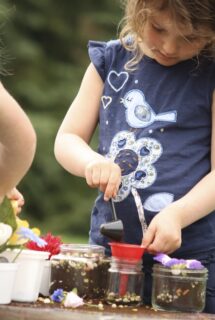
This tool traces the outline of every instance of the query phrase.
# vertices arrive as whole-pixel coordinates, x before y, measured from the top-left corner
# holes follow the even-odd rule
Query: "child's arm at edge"
[[[14,99],[0,83],[0,182],[0,202],[7,192],[8,192],[18,184],[28,170],[32,162],[35,153],[36,143],[36,137],[35,132],[29,119],[25,113],[19,105]]]

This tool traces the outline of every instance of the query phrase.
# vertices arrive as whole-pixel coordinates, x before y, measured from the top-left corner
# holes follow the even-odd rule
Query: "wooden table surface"
[[[16,303],[17,304],[4,305],[0,305],[0,320],[122,320],[147,320],[151,319],[156,320],[162,319],[171,320],[183,319],[184,320],[215,320],[215,315],[212,315],[204,313],[179,313],[155,311],[149,308],[141,307],[137,309],[133,309],[111,310],[104,305],[104,310],[98,310],[84,309],[83,307],[74,309],[69,309],[57,307],[49,307],[48,305],[42,306],[35,306],[35,304],[31,304],[29,303],[24,305]]]

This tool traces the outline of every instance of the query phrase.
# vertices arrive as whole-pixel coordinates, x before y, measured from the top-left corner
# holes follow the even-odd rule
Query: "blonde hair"
[[[120,39],[123,46],[129,51],[133,52],[133,57],[125,66],[127,70],[135,70],[139,62],[142,58],[144,54],[140,48],[139,44],[142,39],[142,36],[145,24],[148,14],[152,14],[156,11],[161,11],[167,9],[169,10],[176,24],[180,22],[191,25],[198,35],[199,28],[203,26],[206,27],[213,32],[215,37],[215,2],[214,0],[147,0],[128,0],[124,1],[125,11],[125,16],[121,22],[121,26]],[[205,48],[204,53],[213,57],[215,57],[215,38],[214,36]]]

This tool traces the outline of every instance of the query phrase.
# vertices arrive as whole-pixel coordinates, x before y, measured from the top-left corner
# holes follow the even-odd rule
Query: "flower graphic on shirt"
[[[117,195],[114,200],[117,202],[124,200],[128,196],[131,191],[131,187],[138,189],[143,189],[148,187],[154,183],[156,179],[157,175],[157,171],[153,164],[158,160],[162,153],[162,147],[160,143],[155,139],[147,137],[141,138],[136,140],[135,136],[132,132],[126,131],[121,131],[115,135],[111,143],[110,149],[107,157],[112,159],[120,166],[122,174],[122,182],[119,190]]]

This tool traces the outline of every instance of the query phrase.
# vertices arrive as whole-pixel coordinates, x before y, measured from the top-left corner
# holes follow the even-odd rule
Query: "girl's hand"
[[[104,193],[104,200],[107,201],[111,198],[116,196],[121,182],[121,171],[120,167],[111,160],[103,159],[95,160],[90,162],[86,167],[85,172],[85,176],[87,183],[90,187],[97,188]]]
[[[172,204],[164,209],[153,218],[142,241],[142,245],[147,248],[150,253],[154,254],[162,252],[163,253],[169,254],[173,252],[181,246],[181,225],[178,213],[176,215],[177,210],[174,206],[174,202]]]
[[[7,197],[11,200],[13,208],[14,208],[15,214],[19,214],[21,211],[24,204],[24,198],[22,194],[15,188],[14,188],[9,192],[7,193]]]

